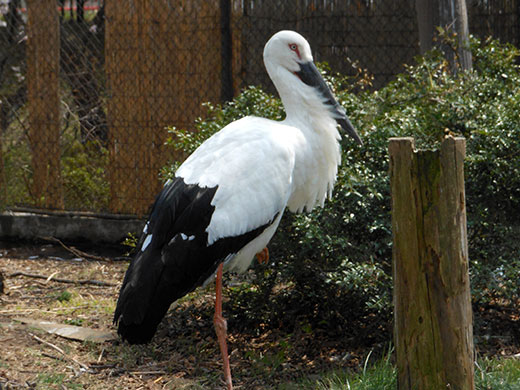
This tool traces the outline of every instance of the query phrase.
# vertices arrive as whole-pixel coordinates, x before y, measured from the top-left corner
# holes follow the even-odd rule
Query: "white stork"
[[[286,207],[293,212],[309,211],[317,205],[323,205],[326,198],[331,196],[340,160],[338,124],[361,145],[361,140],[315,66],[308,42],[298,33],[291,31],[279,31],[267,43],[263,52],[265,66],[282,100],[286,113],[286,120],[276,121],[250,116],[231,123],[203,143],[177,170],[173,179],[168,181],[157,197],[138,244],[137,251],[125,275],[114,316],[121,337],[131,343],[145,343],[150,341],[171,303],[216,277],[216,305],[214,323],[224,362],[224,371],[227,388],[232,389],[226,341],[226,322],[222,315],[222,269],[243,272],[249,267],[255,254],[267,255],[266,246],[275,232]]]

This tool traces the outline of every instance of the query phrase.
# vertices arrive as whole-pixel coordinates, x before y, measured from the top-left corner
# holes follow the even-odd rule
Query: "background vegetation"
[[[302,215],[285,214],[278,232],[270,245],[272,263],[268,266],[255,265],[255,277],[243,286],[232,288],[230,305],[236,321],[232,326],[242,326],[246,330],[260,324],[276,327],[302,326],[310,332],[319,329],[362,337],[369,343],[386,340],[390,338],[391,300],[391,232],[387,145],[389,136],[414,136],[419,148],[435,148],[447,132],[467,138],[467,156],[465,169],[471,278],[474,305],[478,307],[497,305],[518,308],[519,288],[520,244],[517,238],[520,232],[520,74],[518,63],[519,49],[491,40],[483,42],[473,39],[471,45],[475,70],[452,75],[443,56],[437,50],[419,58],[391,83],[376,92],[365,89],[371,79],[361,69],[356,77],[332,76],[325,63],[322,68],[340,102],[346,109],[365,142],[361,148],[346,138],[342,141],[343,159],[333,197],[324,207]],[[252,86],[228,104],[221,106],[208,105],[208,116],[196,122],[197,133],[173,128],[170,145],[189,153],[205,139],[231,121],[246,115],[256,115],[280,120],[284,115],[280,100]],[[165,177],[172,173],[175,168],[164,168]]]

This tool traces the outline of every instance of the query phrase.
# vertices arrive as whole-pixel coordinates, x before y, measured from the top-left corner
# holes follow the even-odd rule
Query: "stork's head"
[[[291,72],[295,73],[300,70],[300,64],[313,61],[310,45],[301,35],[293,31],[283,30],[273,35],[264,47],[264,61],[267,67],[273,66],[285,68]]]
[[[311,49],[309,44],[304,37],[294,31],[284,30],[273,35],[266,44],[263,53],[265,66],[278,91],[282,93],[281,88],[288,83],[293,83],[294,88],[298,82],[314,88],[316,92],[323,98],[323,104],[329,108],[333,116],[346,133],[352,137],[360,144],[362,144],[361,139],[346,116],[345,111],[338,103],[313,61]]]

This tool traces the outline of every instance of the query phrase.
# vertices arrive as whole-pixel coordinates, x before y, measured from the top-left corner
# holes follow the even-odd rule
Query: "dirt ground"
[[[32,388],[42,389],[223,389],[220,355],[212,324],[213,288],[201,289],[173,305],[151,343],[144,346],[131,346],[116,339],[102,343],[70,340],[19,322],[24,319],[49,321],[115,333],[112,318],[119,287],[128,263],[120,258],[124,253],[115,249],[88,250],[88,254],[107,258],[94,260],[81,258],[57,244],[26,244],[0,243],[0,272],[4,274],[3,291],[0,297],[0,389]],[[363,357],[364,350],[347,349],[337,342],[302,331],[288,334],[259,329],[258,336],[244,335],[234,332],[230,324],[229,337],[232,370],[236,387],[244,389],[263,389],[276,387],[282,382],[286,388],[298,388],[290,384],[303,377],[310,378],[326,369],[357,366]],[[73,281],[89,281],[85,284],[59,282],[63,279]],[[46,278],[34,278],[35,274]]]
[[[0,282],[0,389],[223,389],[220,355],[212,324],[214,294],[212,288],[200,289],[173,305],[151,343],[144,346],[131,346],[118,340],[111,321],[119,288],[128,264],[122,257],[124,253],[121,248],[81,248],[90,255],[103,256],[99,259],[83,258],[58,244],[0,243],[0,272],[4,275],[3,290]],[[300,378],[319,378],[319,373],[348,368],[358,369],[369,351],[375,349],[383,350],[389,346],[382,345],[367,346],[362,343],[333,339],[321,332],[260,330],[244,335],[236,332],[230,324],[229,331],[232,371],[237,389],[268,389],[272,388],[297,389]],[[520,352],[520,328],[517,314],[492,307],[477,313],[477,347],[480,354],[514,355]],[[23,320],[44,320],[112,333],[114,339],[105,342],[77,341],[51,334],[34,326],[23,324]],[[36,274],[45,278],[34,278]]]

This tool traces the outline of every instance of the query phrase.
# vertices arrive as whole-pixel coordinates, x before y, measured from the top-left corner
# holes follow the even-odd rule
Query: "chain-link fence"
[[[0,0],[0,11],[3,17],[0,21],[0,120],[2,164],[0,168],[1,207],[23,206],[42,207],[48,209],[107,210],[109,196],[107,141],[106,94],[104,68],[104,19],[101,3],[91,1],[74,3],[52,0]]]
[[[354,75],[353,61],[373,75],[373,88],[379,88],[390,80],[419,52],[415,2],[411,0],[262,0],[183,0],[137,0],[130,2],[91,0],[0,0],[0,151],[0,208],[21,206],[101,212],[141,214],[146,212],[160,186],[158,175],[160,167],[176,156],[163,145],[167,135],[166,126],[190,128],[197,117],[205,113],[200,103],[208,101],[216,103],[228,100],[247,85],[260,85],[274,93],[263,66],[262,53],[264,44],[273,33],[281,29],[294,29],[309,39],[316,61],[326,61],[335,72]],[[520,0],[468,0],[470,32],[481,37],[490,35],[518,45],[520,40]]]

